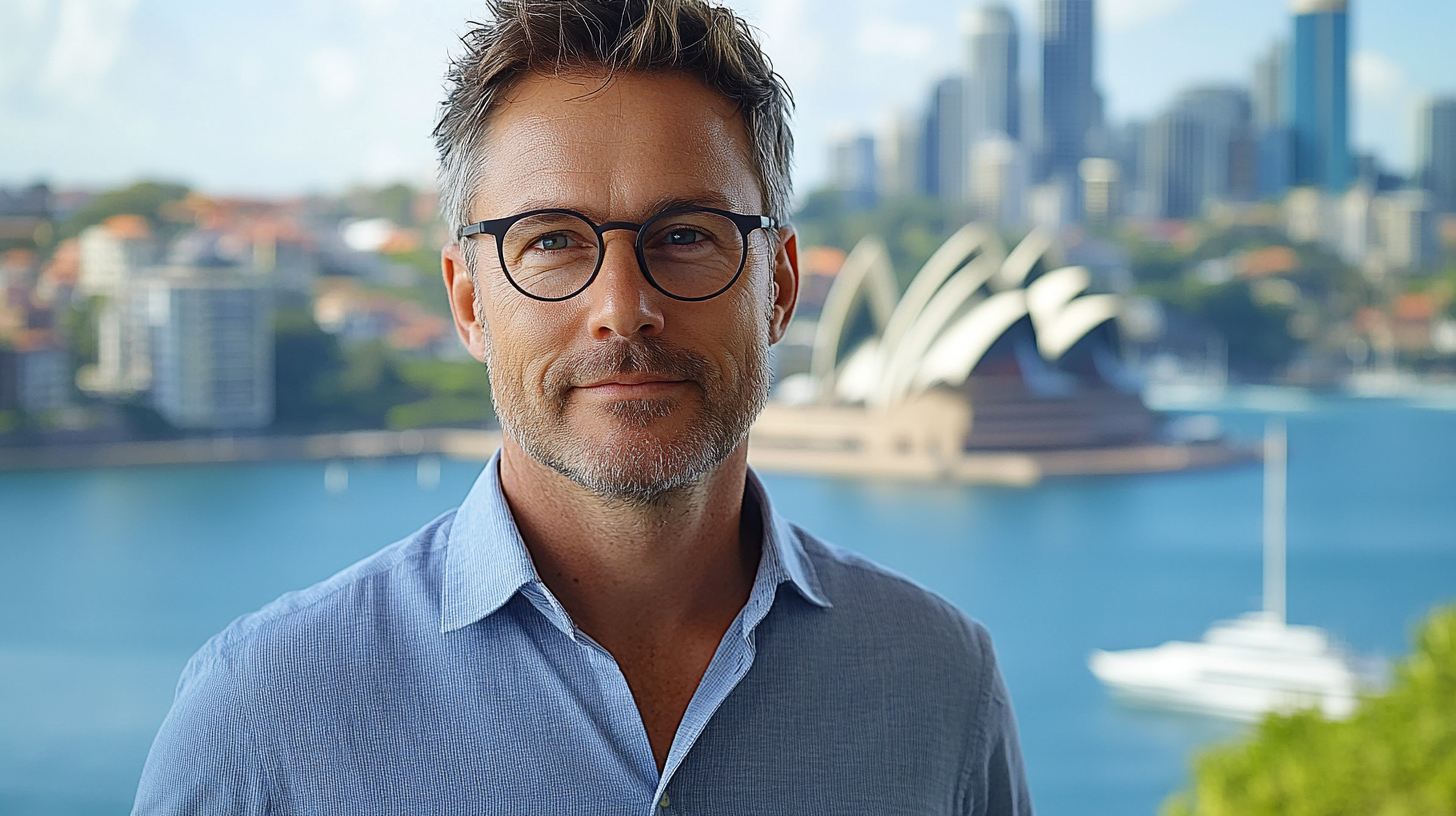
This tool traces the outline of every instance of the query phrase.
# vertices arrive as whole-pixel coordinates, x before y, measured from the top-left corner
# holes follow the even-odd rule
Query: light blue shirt
[[[496,455],[459,508],[321,584],[283,597],[213,637],[189,662],[145,766],[133,813],[184,816],[282,814],[297,816],[563,814],[1031,814],[1013,714],[985,629],[937,596],[857,555],[821,542],[774,513],[759,480],[750,473],[747,485],[763,512],[763,551],[749,599],[724,636],[679,726],[660,775],[629,687],[611,655],[582,633],[537,575],[501,492]]]

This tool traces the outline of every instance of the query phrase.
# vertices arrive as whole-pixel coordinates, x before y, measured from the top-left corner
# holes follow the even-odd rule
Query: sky
[[[484,13],[481,0],[253,0],[244,4],[188,0],[0,0],[0,186],[46,180],[57,186],[104,186],[146,177],[180,180],[217,193],[273,195],[341,190],[355,184],[424,183],[433,177],[434,155],[429,133],[442,91],[445,66],[469,20]],[[801,192],[822,183],[828,171],[828,139],[847,130],[882,128],[895,114],[918,115],[934,80],[959,68],[965,58],[961,25],[976,0],[729,0],[762,33],[766,50],[796,93],[797,184]],[[1286,0],[1098,0],[1097,78],[1113,123],[1155,115],[1181,90],[1200,83],[1248,83],[1255,59],[1291,31]],[[1414,109],[1423,93],[1456,94],[1456,0],[1352,0],[1352,133],[1356,150],[1376,152],[1387,165],[1408,172],[1414,160]],[[1024,81],[1035,82],[1035,0],[1008,0],[1019,16]]]

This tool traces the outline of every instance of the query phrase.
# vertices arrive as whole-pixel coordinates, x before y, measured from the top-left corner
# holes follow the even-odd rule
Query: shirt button
[[[670,806],[670,800],[667,794],[664,794],[660,801],[660,807],[665,809]]]

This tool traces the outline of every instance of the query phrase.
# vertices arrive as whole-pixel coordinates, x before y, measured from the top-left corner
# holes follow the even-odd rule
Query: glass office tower
[[[1099,102],[1094,86],[1094,0],[1042,0],[1040,7],[1040,27],[1042,51],[1041,142],[1038,181],[1061,181],[1074,191],[1080,162],[1088,155],[1088,137],[1098,122]]]
[[[1354,167],[1349,145],[1348,64],[1349,49],[1347,0],[1293,0],[1294,38],[1291,64],[1293,96],[1292,114],[1293,148],[1293,180],[1294,184],[1319,187],[1331,192],[1343,192],[1353,179]]]

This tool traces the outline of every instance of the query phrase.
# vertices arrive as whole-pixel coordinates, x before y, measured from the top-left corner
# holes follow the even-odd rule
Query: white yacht
[[[1213,624],[1200,642],[1173,641],[1151,648],[1114,651],[1095,650],[1088,661],[1092,671],[1113,693],[1134,703],[1247,720],[1259,719],[1267,712],[1317,708],[1332,720],[1350,716],[1357,702],[1357,678],[1349,656],[1316,627],[1286,624],[1285,617],[1285,508],[1287,464],[1285,431],[1282,422],[1271,421],[1265,435],[1264,610]]]

